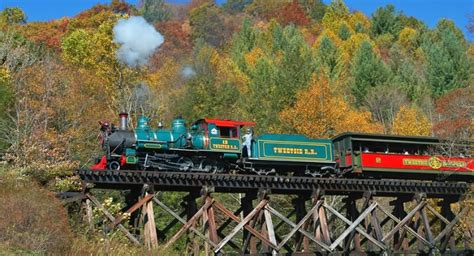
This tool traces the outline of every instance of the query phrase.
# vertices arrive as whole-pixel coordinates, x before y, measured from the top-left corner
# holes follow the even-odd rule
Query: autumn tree
[[[11,107],[14,102],[14,94],[10,72],[4,67],[0,67],[0,130],[6,129],[10,125],[9,114],[11,110]],[[7,141],[5,141],[5,136],[0,136],[0,151],[2,151],[9,146]],[[5,135],[7,133],[2,133]]]
[[[471,86],[454,90],[440,97],[436,102],[436,109],[437,117],[435,121],[434,130],[435,134],[440,137],[452,141],[462,141],[473,140],[474,134],[474,86]]]
[[[325,14],[326,8],[326,6],[322,0],[299,0],[299,2],[302,6],[305,11],[307,16],[314,20],[314,21],[321,22]]]
[[[153,71],[158,68],[161,68],[170,58],[176,60],[187,59],[192,52],[193,47],[193,43],[190,37],[189,30],[188,32],[181,22],[174,20],[169,21],[161,22],[156,24],[156,29],[163,35],[165,39],[162,45],[160,45],[160,50],[155,52],[149,61],[149,68]]]
[[[222,24],[222,20],[220,16],[221,11],[215,4],[211,3],[205,3],[191,10],[189,19],[192,30],[191,33],[191,37],[193,40],[202,39],[207,43],[213,46],[220,46],[223,42],[223,35],[220,30]]]
[[[373,119],[379,123],[381,123],[384,129],[384,133],[389,133],[391,129],[397,114],[402,106],[404,106],[409,103],[405,92],[399,87],[395,85],[383,85],[377,86],[368,91],[365,97],[364,96],[363,106],[367,108],[372,114]]]
[[[85,71],[93,72],[101,81],[101,86],[96,89],[102,93],[110,96],[109,104],[106,106],[113,112],[119,112],[128,108],[126,105],[128,99],[133,92],[135,85],[139,82],[137,78],[144,71],[141,69],[132,69],[120,63],[117,59],[116,50],[118,49],[118,45],[114,43],[112,29],[119,17],[109,12],[108,11],[109,18],[101,24],[98,28],[92,29],[76,29],[62,40],[61,46],[62,52],[62,57],[66,62],[76,66]]]
[[[236,99],[239,97],[237,88],[231,81],[219,80],[218,64],[221,57],[215,48],[205,43],[201,40],[195,50],[192,61],[192,67],[195,73],[187,83],[187,87],[182,100],[177,102],[180,112],[186,117],[191,120],[204,117],[213,117],[230,118],[234,117],[235,106],[237,103]]]
[[[39,44],[43,44],[51,48],[58,50],[60,49],[61,43],[62,38],[69,32],[69,18],[63,18],[47,22],[41,22],[29,23],[28,26],[23,26],[19,28],[19,32],[27,39],[35,43]]]
[[[241,70],[247,71],[244,56],[254,48],[256,44],[257,30],[256,32],[252,26],[250,19],[245,19],[239,32],[234,34],[233,36],[231,52],[232,57],[235,61]]]
[[[2,11],[0,13],[0,25],[3,24],[9,25],[18,24],[22,24],[26,23],[26,15],[22,9],[15,7],[11,8],[6,8]]]
[[[276,14],[276,18],[280,23],[281,24],[285,26],[291,24],[293,24],[297,26],[302,26],[307,25],[310,21],[306,16],[306,14],[302,6],[297,0],[293,0],[293,2],[285,4],[282,9],[277,12]]]
[[[406,51],[413,54],[419,46],[420,44],[419,35],[418,31],[410,27],[406,27],[401,30],[399,34],[397,43]]]
[[[14,141],[11,132],[11,130],[14,126],[13,114],[15,114],[14,108],[18,101],[17,94],[19,92],[15,85],[24,78],[18,73],[39,61],[43,57],[43,53],[40,51],[41,47],[38,47],[25,39],[13,30],[4,32],[0,32],[0,102],[0,147],[11,147]]]
[[[371,121],[370,112],[353,110],[341,97],[331,92],[330,88],[330,84],[324,76],[317,76],[315,75],[311,81],[310,87],[299,92],[297,98],[295,105],[287,108],[281,112],[280,117],[281,122],[288,126],[296,132],[314,138],[325,138],[334,136],[340,133],[349,131],[356,132],[375,133],[380,131],[381,126]]]
[[[324,16],[322,20],[322,24],[325,29],[332,31],[332,32],[337,34],[342,21],[343,22],[348,21],[350,17],[350,13],[348,8],[344,3],[342,0],[336,0],[331,2],[326,8]]]
[[[394,120],[392,132],[397,135],[414,136],[427,136],[431,135],[432,128],[431,123],[424,113],[421,110],[414,106],[405,106],[401,107]]]
[[[243,11],[245,8],[247,6],[253,2],[253,0],[227,0],[223,5],[224,10],[225,10],[233,14],[235,14]]]
[[[274,18],[275,13],[284,5],[291,2],[293,0],[275,0],[271,1],[263,0],[253,0],[250,4],[245,7],[244,11],[248,14],[263,19],[261,18],[266,19],[268,20]]]

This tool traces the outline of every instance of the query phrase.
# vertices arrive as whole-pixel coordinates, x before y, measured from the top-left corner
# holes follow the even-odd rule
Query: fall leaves
[[[332,137],[340,133],[350,131],[354,132],[377,133],[381,131],[381,126],[371,120],[370,112],[354,109],[345,101],[341,95],[336,92],[331,91],[328,79],[321,75],[314,75],[308,89],[299,92],[295,105],[284,110],[280,115],[280,120],[284,123],[294,128],[296,132],[315,138],[321,138]]]
[[[318,0],[241,1],[229,0],[222,7],[209,0],[196,0],[186,6],[174,6],[163,1],[146,1],[136,9],[119,0],[109,5],[98,5],[74,17],[39,23],[25,23],[25,14],[16,8],[0,14],[0,73],[0,136],[0,147],[16,152],[17,158],[25,152],[28,141],[20,141],[18,137],[34,137],[38,152],[52,153],[51,157],[38,157],[41,161],[55,159],[60,163],[63,157],[77,156],[79,160],[89,159],[95,144],[95,130],[98,119],[113,120],[116,113],[124,110],[131,113],[132,123],[136,115],[144,113],[166,124],[176,115],[182,115],[189,121],[204,117],[250,120],[257,123],[256,132],[300,133],[313,137],[330,137],[343,132],[384,133],[388,134],[453,136],[460,139],[472,139],[472,64],[474,48],[451,21],[443,20],[431,30],[422,22],[397,11],[392,6],[380,7],[370,18],[360,12],[353,12],[340,0],[333,1],[327,5]],[[129,68],[115,60],[117,47],[113,40],[112,30],[118,19],[142,15],[164,35],[165,41],[143,68]],[[66,141],[58,154],[53,154],[52,145],[58,146],[56,138]]]

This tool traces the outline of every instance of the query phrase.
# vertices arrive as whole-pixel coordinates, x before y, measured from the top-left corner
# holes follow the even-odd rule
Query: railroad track
[[[240,193],[244,192],[257,191],[262,189],[270,191],[274,194],[295,194],[310,193],[319,190],[327,194],[339,194],[373,192],[378,196],[409,195],[416,193],[423,193],[429,197],[452,196],[461,196],[469,191],[469,184],[462,182],[440,182],[408,180],[380,179],[315,178],[311,177],[242,175],[178,172],[167,172],[126,170],[114,171],[110,170],[104,171],[94,171],[86,169],[80,169],[75,172],[84,182],[94,184],[95,188],[118,189],[128,189],[139,185],[148,184],[158,191],[192,191],[205,187],[209,187],[216,192]]]

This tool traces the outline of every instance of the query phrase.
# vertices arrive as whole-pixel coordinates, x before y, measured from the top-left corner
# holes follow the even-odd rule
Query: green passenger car
[[[252,156],[249,160],[257,167],[264,166],[276,166],[299,172],[313,173],[319,175],[325,172],[329,172],[334,170],[335,163],[333,155],[333,151],[332,142],[328,139],[311,139],[305,136],[301,135],[275,134],[265,134],[257,137],[252,145]]]

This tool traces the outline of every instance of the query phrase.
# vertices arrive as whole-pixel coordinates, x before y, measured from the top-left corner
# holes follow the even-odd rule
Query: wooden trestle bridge
[[[115,171],[100,171],[78,170],[77,173],[85,184],[90,184],[83,193],[63,199],[67,201],[82,200],[90,217],[91,207],[99,209],[109,220],[107,230],[120,229],[134,243],[138,245],[170,247],[183,236],[187,237],[187,253],[191,255],[235,255],[239,254],[268,255],[286,254],[305,255],[360,254],[391,255],[401,253],[425,254],[429,255],[450,254],[472,255],[472,227],[465,227],[462,221],[470,211],[463,203],[469,192],[469,184],[463,183],[390,180],[344,179],[218,174],[165,172]],[[123,214],[112,216],[93,194],[98,189],[130,190],[135,197]],[[184,192],[182,211],[174,210],[160,199],[162,195],[171,191]],[[218,198],[217,193],[240,193],[241,197],[235,211],[228,208]],[[170,215],[173,219],[166,228],[158,229],[155,222],[157,209]],[[272,198],[283,196],[292,197],[292,207],[288,213],[277,207]],[[135,226],[141,232],[127,230],[124,225],[129,214],[136,217]]]

